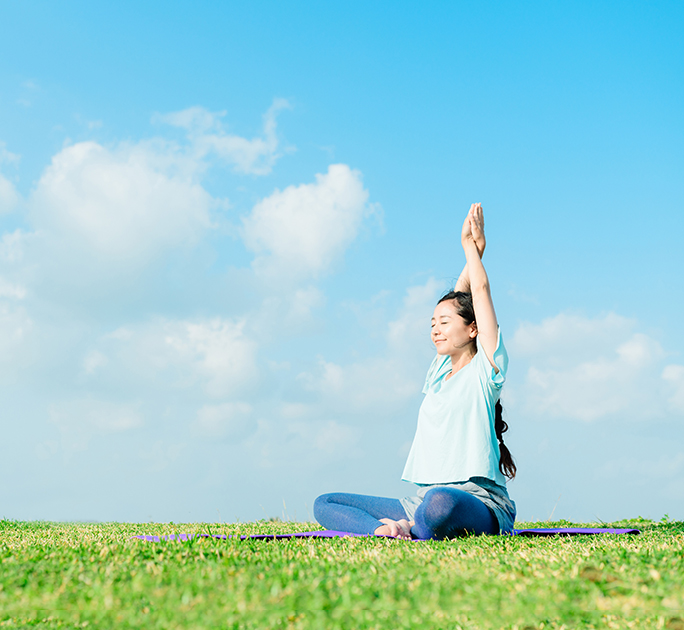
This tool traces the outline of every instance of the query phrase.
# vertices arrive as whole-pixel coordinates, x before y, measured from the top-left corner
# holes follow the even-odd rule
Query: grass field
[[[131,535],[203,532],[232,534],[283,533],[319,528],[312,523],[266,522],[243,524],[94,524],[0,521],[0,628],[292,628],[374,628],[515,629],[664,628],[668,630],[684,630],[684,523],[635,519],[606,525],[642,529],[642,536],[594,536],[570,538],[474,537],[442,542],[412,542],[384,539],[354,539],[266,541],[198,539],[188,542],[146,542],[130,539]],[[517,526],[568,526],[567,521]]]

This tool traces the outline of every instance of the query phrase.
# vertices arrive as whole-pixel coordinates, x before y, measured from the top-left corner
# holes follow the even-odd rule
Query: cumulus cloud
[[[264,298],[261,305],[253,316],[252,325],[259,333],[259,337],[262,342],[267,339],[274,340],[274,335],[281,336],[285,334],[300,334],[320,325],[315,316],[316,311],[322,307],[326,301],[323,292],[315,286],[309,286],[288,291],[280,291],[280,287],[274,287],[270,293]],[[273,326],[274,321],[278,321],[278,327]]]
[[[49,409],[49,421],[58,428],[61,436],[62,448],[66,454],[85,450],[93,437],[123,432],[140,427],[145,423],[137,404],[128,404],[87,397],[86,398],[67,400],[52,404]]]
[[[122,327],[104,336],[96,348],[91,349],[84,362],[85,371],[94,374],[126,373],[134,375],[136,380],[143,379],[152,387],[164,389],[185,390],[199,387],[204,394],[214,398],[230,398],[248,391],[258,376],[256,357],[257,345],[244,331],[245,321],[220,318],[208,320],[183,320],[163,319],[136,326]]]
[[[423,383],[409,377],[403,368],[390,358],[373,357],[365,360],[343,365],[328,361],[320,360],[316,373],[302,373],[299,378],[307,390],[320,394],[326,404],[332,406],[341,413],[364,412],[377,412],[383,414],[390,414],[403,406],[408,398],[419,393]]]
[[[27,362],[33,353],[27,348],[27,344],[33,346],[31,338],[36,328],[33,321],[24,308],[15,306],[10,303],[0,301],[0,366],[4,365],[9,368],[15,368]]]
[[[152,472],[159,472],[167,470],[174,466],[186,447],[185,443],[174,443],[168,444],[161,440],[157,440],[150,446],[144,447],[139,450],[139,456],[147,465],[147,471]]]
[[[407,401],[421,392],[425,374],[435,351],[430,341],[429,324],[436,296],[442,286],[431,277],[425,284],[408,288],[396,318],[388,321],[384,336],[384,347],[381,354],[344,365],[321,359],[317,371],[300,374],[299,378],[305,388],[320,395],[324,407],[334,408],[343,413],[369,412],[389,416],[405,408]]]
[[[656,339],[635,330],[637,322],[612,313],[594,319],[562,313],[539,324],[522,323],[509,344],[511,353],[530,362],[524,383],[514,394],[527,413],[542,417],[559,417],[590,421],[613,417],[636,420],[664,417],[671,413],[671,407],[678,408],[683,366],[670,366],[662,370],[666,354]]]
[[[245,174],[264,175],[270,173],[276,161],[280,157],[276,118],[279,111],[290,106],[286,99],[276,99],[264,115],[262,135],[251,139],[228,133],[224,130],[221,120],[227,112],[212,113],[202,107],[196,106],[180,111],[158,116],[156,119],[169,125],[185,129],[192,144],[192,151],[198,160],[210,154],[231,165],[236,172]]]
[[[215,405],[205,405],[200,408],[192,425],[192,429],[195,434],[204,437],[237,441],[245,437],[257,429],[252,405],[244,402],[228,402]]]
[[[9,311],[19,312],[10,304],[25,300],[29,293],[25,276],[25,271],[22,266],[24,243],[24,235],[19,229],[11,233],[4,233],[0,238],[0,312],[4,312],[5,319]]]
[[[435,306],[437,294],[445,287],[433,278],[429,278],[425,284],[407,288],[402,306],[397,318],[389,322],[387,334],[387,343],[393,354],[400,353],[412,359],[417,355],[424,357],[428,346],[434,355],[434,347],[430,339],[430,320]]]
[[[99,369],[107,365],[109,361],[108,357],[96,350],[95,350],[88,353],[83,360],[83,368],[86,374],[92,374]]]
[[[5,177],[0,172],[0,214],[12,212],[19,204],[20,198],[19,194],[13,184]]]
[[[201,184],[201,179],[210,163],[227,163],[239,172],[261,174],[269,172],[279,155],[276,121],[277,112],[289,104],[277,99],[265,115],[262,135],[250,140],[225,132],[221,124],[222,114],[213,114],[202,108],[192,108],[162,117],[163,121],[187,130],[189,144],[182,145],[159,138],[109,147],[90,141],[66,146],[55,155],[27,199],[28,216],[34,230],[29,234],[4,235],[0,250],[21,249],[37,270],[36,278],[49,277],[50,287],[61,280],[76,287],[106,278],[133,278],[130,273],[148,268],[173,250],[192,247],[214,226],[211,212],[223,202],[212,197]],[[0,175],[0,212],[14,207],[21,201],[10,181]]]
[[[19,229],[12,232],[3,233],[0,239],[0,262],[13,264],[21,262],[24,252],[24,247],[26,238],[26,234]]]
[[[329,420],[312,427],[310,423],[291,423],[288,427],[289,431],[298,436],[305,442],[310,442],[318,451],[328,455],[353,452],[358,445],[359,437],[359,430],[333,420]]]
[[[20,196],[13,183],[0,172],[0,214],[11,212],[19,205],[20,200]],[[0,142],[0,164],[7,163],[17,163],[21,156],[8,151],[4,142]]]
[[[679,414],[684,415],[684,366],[680,365],[672,364],[666,366],[663,370],[662,377],[668,384],[670,388],[671,394],[668,398],[668,402],[672,411]]]
[[[244,322],[216,318],[210,321],[197,323],[183,322],[174,324],[168,323],[165,327],[165,343],[177,360],[190,367],[205,383],[206,392],[211,396],[222,397],[233,395],[255,378],[257,371],[255,357],[256,343],[244,335]]]
[[[17,163],[20,159],[20,155],[10,152],[6,147],[6,143],[0,141],[0,163]]]
[[[278,469],[283,467],[309,470],[323,466],[328,467],[330,463],[360,457],[362,433],[360,429],[337,420],[319,418],[314,420],[302,420],[282,422],[274,422],[269,419],[259,419],[257,432],[245,442],[245,447],[253,456],[253,461],[260,467],[266,469]]]
[[[39,332],[39,326],[23,302],[27,292],[23,286],[10,283],[0,277],[0,375],[4,384],[16,383],[24,369],[34,364],[42,349]]]
[[[63,250],[63,256],[72,251],[87,252],[90,265],[96,260],[111,262],[125,267],[147,261],[165,249],[195,242],[198,236],[211,225],[209,213],[213,198],[193,179],[191,170],[182,159],[176,159],[169,145],[150,143],[122,145],[112,151],[94,142],[82,142],[67,147],[55,155],[50,166],[45,170],[29,200],[30,214],[37,231],[47,238],[48,245]]]
[[[644,480],[652,480],[658,485],[665,480],[681,480],[684,469],[684,451],[674,454],[660,454],[654,457],[643,457],[639,458],[629,457],[615,457],[601,464],[599,468],[602,477],[612,478],[620,480],[627,478],[632,478]],[[680,484],[680,495],[681,493],[681,481]]]
[[[242,234],[247,248],[256,254],[253,265],[256,272],[270,277],[289,278],[316,276],[328,269],[356,237],[363,218],[374,210],[367,204],[368,192],[364,189],[360,173],[343,164],[330,165],[327,174],[317,174],[315,183],[288,187],[282,191],[278,190],[255,205],[250,215],[243,219]]]
[[[316,369],[299,374],[294,383],[286,388],[286,394],[273,388],[246,396],[245,387],[223,392],[223,401],[203,405],[196,414],[191,429],[195,436],[239,442],[256,465],[270,470],[284,465],[317,469],[334,461],[344,462],[362,455],[367,420],[372,417],[375,425],[388,420],[396,422],[398,413],[415,413],[407,401],[419,396],[424,376],[434,351],[429,339],[429,320],[437,293],[442,287],[432,278],[423,285],[409,288],[395,317],[386,322],[381,352],[355,362],[341,364],[321,358]],[[122,341],[140,347],[139,336],[127,329],[116,333]],[[280,382],[290,371],[290,365],[270,364]],[[141,350],[147,357],[154,353],[148,349]],[[184,382],[192,381],[186,374]]]
[[[23,286],[9,282],[1,277],[0,278],[0,298],[11,298],[19,300],[24,299],[26,295],[26,290]]]

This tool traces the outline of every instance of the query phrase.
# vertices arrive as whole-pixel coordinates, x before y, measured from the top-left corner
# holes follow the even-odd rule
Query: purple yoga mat
[[[319,531],[302,532],[289,534],[253,535],[243,535],[238,537],[242,540],[249,539],[263,539],[268,540],[279,539],[302,538],[331,538],[354,537],[369,537],[365,535],[353,533],[330,530],[323,530]],[[203,534],[174,534],[162,536],[146,535],[142,535],[132,536],[132,538],[155,542],[162,540],[172,540],[187,541],[193,538],[213,538],[220,539],[239,538],[235,535]]]
[[[541,528],[513,530],[513,535],[528,536],[544,536],[563,535],[567,536],[601,534],[640,534],[639,529],[625,529],[603,528],[581,528]]]
[[[512,535],[527,536],[547,536],[560,535],[565,536],[607,534],[641,534],[638,529],[587,528],[586,528],[536,528],[532,529],[525,529],[513,530]],[[330,530],[303,532],[288,534],[239,536],[240,540],[251,539],[259,539],[268,540],[298,538],[331,538],[354,537],[371,537],[367,535]],[[178,540],[179,541],[186,541],[196,538],[206,538],[210,537],[218,539],[238,538],[237,536],[212,534],[171,534],[166,536],[143,535],[132,536],[132,538],[153,542]]]

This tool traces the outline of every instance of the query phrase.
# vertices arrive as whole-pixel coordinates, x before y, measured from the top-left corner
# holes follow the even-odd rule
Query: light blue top
[[[444,379],[451,370],[451,359],[449,355],[437,356],[430,366],[423,391],[425,397],[419,412],[416,434],[401,479],[420,485],[452,483],[466,481],[474,477],[486,478],[505,488],[506,479],[499,470],[500,451],[494,425],[495,417],[495,404],[499,399],[508,364],[508,359],[499,328],[493,360],[500,372],[495,372],[477,338],[477,352],[470,362],[448,380]]]

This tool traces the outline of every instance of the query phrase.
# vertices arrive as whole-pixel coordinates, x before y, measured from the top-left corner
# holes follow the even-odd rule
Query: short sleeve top
[[[425,396],[419,412],[416,434],[402,476],[403,480],[419,484],[435,484],[465,481],[473,477],[483,477],[505,487],[506,479],[499,469],[500,452],[494,426],[495,410],[507,372],[508,357],[499,329],[493,360],[498,369],[498,374],[492,367],[477,337],[477,352],[470,362],[446,381],[446,377],[451,370],[451,359],[449,355],[435,357],[429,369],[423,391]]]

